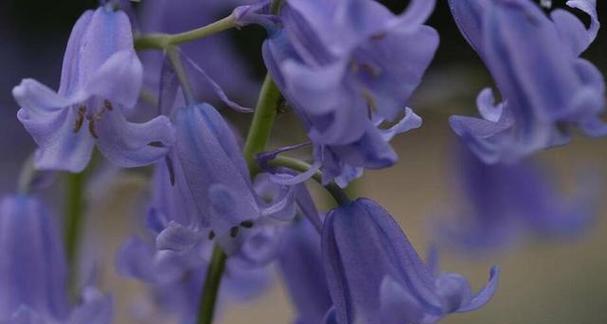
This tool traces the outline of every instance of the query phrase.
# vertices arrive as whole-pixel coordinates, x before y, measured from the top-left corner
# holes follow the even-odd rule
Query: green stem
[[[86,176],[84,171],[80,173],[67,175],[66,211],[66,216],[64,224],[64,238],[66,254],[68,264],[69,278],[69,290],[73,297],[77,296],[78,270],[78,261],[79,247],[82,234],[82,230],[84,223],[84,211],[85,207],[84,192],[84,187]]]
[[[328,184],[323,184],[322,177],[322,173],[318,170],[312,177],[315,181],[322,185],[325,189],[333,198],[339,205],[345,205],[350,203],[351,201],[346,192],[340,187],[336,183],[332,182]],[[284,167],[300,172],[304,172],[308,171],[311,167],[311,165],[301,160],[289,157],[284,157],[280,156],[268,162],[271,167]]]
[[[26,160],[23,165],[18,179],[18,192],[21,194],[25,194],[29,193],[31,184],[33,180],[36,175],[36,171],[34,163],[34,154],[31,154]]]
[[[193,92],[191,85],[188,79],[186,71],[180,56],[178,50],[175,46],[168,46],[166,49],[166,53],[173,67],[177,77],[181,85],[187,104],[190,105],[195,103]]]
[[[260,171],[255,159],[255,155],[263,151],[270,137],[271,131],[276,117],[281,95],[279,90],[269,74],[265,78],[262,86],[250,129],[249,130],[243,153],[252,176]]]
[[[281,8],[283,4],[283,1],[281,0],[274,0],[271,5],[270,12],[273,14],[277,14],[279,13]]]
[[[169,34],[159,33],[142,36],[135,38],[135,47],[137,50],[158,49],[166,49],[171,46],[175,46],[184,43],[204,38],[238,26],[237,22],[233,15],[229,15],[229,16],[214,22],[208,25],[197,28],[186,32],[175,34]]]
[[[222,277],[225,267],[227,256],[217,244],[214,248],[211,261],[208,268],[203,289],[203,294],[199,306],[199,314],[197,324],[211,324],[213,320],[217,298]]]

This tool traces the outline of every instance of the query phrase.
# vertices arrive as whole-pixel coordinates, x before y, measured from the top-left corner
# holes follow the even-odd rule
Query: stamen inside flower
[[[371,41],[372,40],[377,41],[383,40],[386,36],[386,34],[385,32],[381,32],[376,34],[370,36]]]
[[[362,95],[365,100],[367,104],[368,111],[368,115],[369,119],[372,119],[373,115],[373,113],[377,111],[377,102],[375,98],[368,89],[364,88],[362,92]]]
[[[82,105],[81,104],[78,108],[78,112],[73,129],[74,133],[77,133],[81,128],[83,124],[86,112],[86,106]]]
[[[233,226],[235,227],[230,228],[230,235],[233,239],[234,238],[238,235],[239,231],[239,227],[237,226]]]
[[[94,113],[87,113],[87,106],[84,104],[79,105],[78,108],[77,115],[75,120],[73,129],[74,133],[79,132],[83,125],[85,118],[88,122],[88,129],[90,134],[97,140],[98,136],[96,129],[96,122],[100,120],[103,116],[106,111],[113,111],[113,107],[110,101],[107,100],[103,100],[103,105]]]
[[[251,228],[255,225],[254,224],[252,220],[246,220],[240,223],[241,228],[242,227],[245,228]]]

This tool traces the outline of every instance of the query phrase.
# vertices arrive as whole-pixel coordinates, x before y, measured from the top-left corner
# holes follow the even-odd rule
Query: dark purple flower
[[[278,30],[264,43],[263,52],[266,64],[275,81],[302,121],[316,148],[315,160],[325,168],[328,179],[339,178],[342,183],[348,182],[364,168],[380,168],[392,165],[398,158],[387,143],[394,135],[421,126],[421,119],[405,106],[413,91],[418,85],[438,46],[438,36],[435,30],[422,24],[434,8],[434,1],[413,1],[406,12],[397,16],[375,1],[344,0],[332,2],[309,1],[290,1],[285,4],[280,14],[284,28]],[[388,130],[380,126],[386,123],[396,125]]]
[[[5,196],[0,202],[0,249],[4,251],[0,261],[0,322],[21,323],[60,323],[79,324],[84,323],[103,324],[111,322],[112,314],[111,299],[102,295],[92,288],[87,288],[83,296],[82,304],[72,310],[67,300],[67,267],[59,232],[45,206],[36,198],[24,195]]]
[[[553,10],[549,18],[533,1],[521,0],[449,0],[451,10],[461,31],[483,60],[491,73],[505,101],[496,104],[491,89],[485,89],[478,96],[477,105],[482,118],[454,116],[450,121],[452,128],[484,162],[515,161],[541,149],[564,144],[570,140],[569,128],[578,127],[589,136],[601,136],[607,133],[607,127],[600,118],[605,105],[605,87],[602,75],[591,63],[578,57],[594,40],[599,26],[595,0],[568,1],[567,5],[582,10],[591,16],[591,26],[588,31],[582,22],[571,13],[561,9]]]
[[[336,323],[385,323],[389,324],[408,323],[433,323],[449,313],[471,311],[482,307],[493,295],[497,287],[498,275],[497,268],[492,269],[489,283],[480,293],[474,295],[467,280],[459,274],[451,273],[434,274],[434,270],[423,262],[398,225],[386,211],[373,201],[366,199],[359,199],[349,204],[336,208],[329,213],[325,222],[322,237],[323,260],[332,299],[335,306]]]
[[[35,158],[36,166],[41,169],[65,170],[73,172],[82,171],[90,159],[95,143],[101,152],[111,161],[123,167],[134,167],[152,163],[165,155],[173,141],[174,134],[169,119],[161,116],[142,124],[129,123],[124,115],[130,114],[138,99],[142,82],[142,66],[134,50],[130,23],[125,13],[102,6],[95,11],[86,11],[76,23],[70,36],[64,58],[60,87],[57,93],[32,79],[24,79],[12,92],[21,107],[17,116],[40,147]]]
[[[462,197],[466,206],[459,214],[457,220],[446,226],[441,226],[438,235],[450,244],[455,243],[465,248],[473,249],[493,247],[513,243],[518,234],[533,233],[549,237],[555,236],[560,237],[578,234],[589,226],[596,215],[598,189],[591,180],[580,183],[578,191],[569,199],[565,199],[557,190],[549,174],[533,161],[521,161],[515,164],[486,164],[462,145],[458,150],[455,164],[457,173],[458,192],[462,192]]]

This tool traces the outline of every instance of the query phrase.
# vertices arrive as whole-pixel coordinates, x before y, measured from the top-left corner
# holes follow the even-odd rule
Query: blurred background
[[[477,56],[460,35],[451,17],[445,0],[439,0],[436,11],[428,23],[440,32],[441,44],[435,59],[411,105],[424,119],[424,127],[398,137],[392,142],[400,156],[400,163],[389,169],[367,172],[365,178],[355,183],[356,194],[376,199],[397,218],[409,237],[422,254],[434,241],[433,225],[461,208],[458,183],[455,179],[454,139],[447,121],[451,114],[475,115],[475,96],[483,88],[493,83]],[[607,324],[607,204],[600,198],[600,210],[593,225],[574,237],[559,239],[528,236],[508,248],[474,254],[439,246],[442,269],[462,273],[470,278],[475,289],[484,284],[490,266],[496,264],[502,267],[500,287],[494,300],[482,310],[473,313],[451,316],[443,323],[566,324]],[[20,165],[36,146],[16,118],[17,107],[11,96],[11,90],[22,78],[32,77],[54,88],[58,87],[63,51],[73,23],[84,10],[96,7],[96,0],[5,0],[0,3],[0,156],[0,194],[14,192]],[[93,182],[87,210],[87,232],[99,270],[99,281],[103,289],[114,294],[117,307],[117,323],[129,323],[132,301],[145,292],[140,282],[118,276],[114,270],[114,253],[126,238],[139,230],[142,199],[146,192],[146,173],[129,171]],[[578,174],[590,174],[602,184],[601,197],[607,197],[607,140],[577,137],[571,145],[542,152],[537,158],[565,194],[576,189]],[[267,292],[255,300],[224,305],[219,319],[220,323],[288,323],[293,316],[286,292],[278,279]],[[247,78],[258,81],[265,73],[259,50],[265,32],[260,28],[251,27],[228,33],[228,47],[243,64]],[[274,136],[276,145],[295,142],[300,138],[292,132],[296,119],[287,111],[280,115]],[[595,44],[584,55],[603,72],[607,74],[607,32],[601,31]],[[58,183],[46,199],[60,217],[63,202],[62,184]],[[245,130],[249,118],[227,113],[238,128]],[[406,6],[407,1],[385,0],[385,4],[398,13]],[[598,0],[599,12],[606,22],[607,2]],[[250,105],[256,99],[242,95],[239,99]],[[94,190],[100,186],[107,189],[103,195]],[[173,0],[172,4],[178,8],[182,0]],[[553,1],[554,6],[562,6],[565,1]],[[143,5],[157,0],[142,0]]]

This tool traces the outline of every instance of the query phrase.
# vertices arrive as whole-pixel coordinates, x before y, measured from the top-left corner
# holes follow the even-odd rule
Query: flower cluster
[[[59,229],[39,195],[47,172],[70,171],[69,203],[80,204],[88,171],[103,162],[93,156],[96,147],[109,164],[122,168],[149,167],[150,189],[144,205],[145,232],[131,236],[116,253],[117,272],[143,282],[149,287],[146,303],[152,307],[135,315],[146,323],[158,321],[160,313],[183,323],[211,323],[217,305],[255,297],[269,285],[276,264],[296,310],[295,324],[412,323],[435,323],[453,313],[474,311],[485,305],[497,291],[500,269],[492,267],[487,285],[475,294],[468,280],[460,274],[439,271],[434,257],[424,261],[390,213],[370,198],[351,199],[344,189],[367,169],[389,168],[399,159],[390,141],[396,136],[420,127],[423,119],[408,105],[439,47],[438,31],[425,24],[435,8],[435,0],[414,0],[398,15],[374,0],[278,0],[244,4],[239,1],[186,1],[177,5],[168,1],[150,0],[139,11],[124,1],[106,1],[98,9],[86,11],[75,23],[65,51],[59,89],[55,91],[32,79],[24,79],[12,92],[20,108],[16,116],[39,146],[21,176],[19,193],[4,197],[0,204],[0,296],[0,323],[111,323],[113,315],[111,298],[95,289],[93,280],[81,283],[75,280],[79,262],[72,251],[78,240],[61,241]],[[488,247],[512,240],[521,228],[549,235],[570,234],[586,227],[594,212],[595,190],[586,190],[573,202],[563,200],[535,166],[523,159],[540,150],[569,142],[573,125],[592,137],[607,134],[607,128],[601,118],[605,104],[605,84],[597,68],[579,56],[597,36],[599,25],[595,0],[571,0],[566,3],[590,16],[589,28],[569,10],[557,9],[547,13],[532,0],[448,0],[455,22],[493,77],[503,100],[497,104],[490,88],[478,95],[477,105],[482,118],[452,116],[450,126],[461,142],[456,155],[460,181],[471,217],[455,225],[439,225],[439,240],[457,241],[467,248]],[[267,73],[254,111],[230,99],[249,101],[258,87],[220,32],[259,24],[268,32],[261,49]],[[291,111],[302,125],[308,138],[284,147],[270,147],[271,129],[280,110]],[[321,212],[304,182],[315,179],[338,203],[328,212]],[[245,139],[230,120],[228,110],[254,114]],[[83,229],[74,226],[83,215],[82,207],[65,214],[65,238]],[[303,147],[312,147],[306,161],[283,155]],[[232,14],[215,21],[226,10]]]

